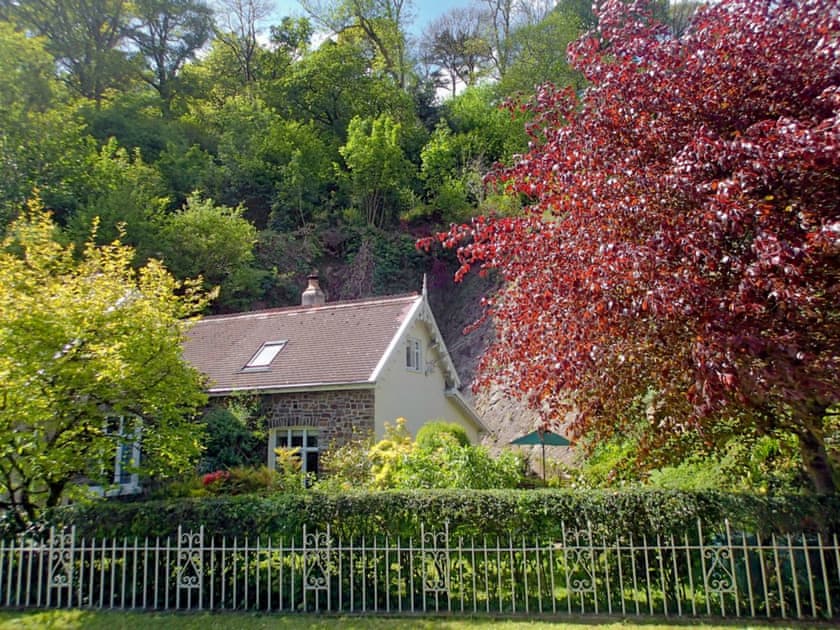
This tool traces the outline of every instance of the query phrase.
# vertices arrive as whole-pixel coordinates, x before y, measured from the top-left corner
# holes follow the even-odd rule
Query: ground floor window
[[[319,433],[317,429],[311,428],[276,428],[271,430],[269,438],[268,464],[271,469],[276,467],[275,448],[299,448],[299,454],[302,472],[317,475],[319,471]]]
[[[141,460],[140,427],[138,420],[134,417],[112,416],[107,419],[104,429],[105,434],[112,437],[115,448],[113,459],[109,459],[102,462],[101,479],[104,485],[94,484],[89,486],[94,493],[107,496],[139,493],[140,487],[138,469]]]

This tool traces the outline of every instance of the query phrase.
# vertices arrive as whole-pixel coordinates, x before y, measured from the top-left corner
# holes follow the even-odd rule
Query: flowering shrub
[[[230,472],[225,470],[217,470],[202,476],[202,486],[207,487],[213,485],[221,485],[222,483],[230,478]]]

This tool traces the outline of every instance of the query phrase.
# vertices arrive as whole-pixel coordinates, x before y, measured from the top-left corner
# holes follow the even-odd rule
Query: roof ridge
[[[243,318],[297,312],[322,311],[331,309],[382,304],[421,297],[418,292],[409,292],[407,293],[356,299],[331,302],[316,306],[305,306],[299,305],[233,313],[202,316],[199,321]]]

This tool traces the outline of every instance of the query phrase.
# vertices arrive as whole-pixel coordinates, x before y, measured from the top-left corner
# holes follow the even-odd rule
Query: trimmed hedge
[[[189,531],[204,526],[207,535],[261,539],[299,536],[305,524],[310,531],[330,527],[333,533],[346,539],[386,535],[418,538],[421,522],[428,531],[441,531],[447,523],[452,536],[506,536],[561,540],[563,522],[567,528],[584,528],[589,522],[597,537],[679,535],[695,533],[699,520],[707,531],[719,531],[727,518],[733,530],[768,533],[803,531],[840,532],[840,497],[742,495],[711,492],[693,493],[674,491],[572,491],[564,490],[472,491],[424,490],[341,494],[307,493],[169,500],[128,503],[106,501],[56,508],[47,518],[47,525],[75,526],[80,537],[164,537],[176,534],[179,524]]]

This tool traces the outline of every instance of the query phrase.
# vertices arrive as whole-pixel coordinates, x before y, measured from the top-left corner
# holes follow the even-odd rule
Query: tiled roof
[[[375,370],[411,311],[423,298],[414,294],[348,302],[336,302],[314,307],[296,307],[208,317],[197,322],[190,330],[184,346],[184,357],[195,367],[209,377],[209,389],[212,394],[241,390],[276,389],[320,385],[335,385],[370,382]],[[265,342],[287,341],[268,368],[244,368]]]

